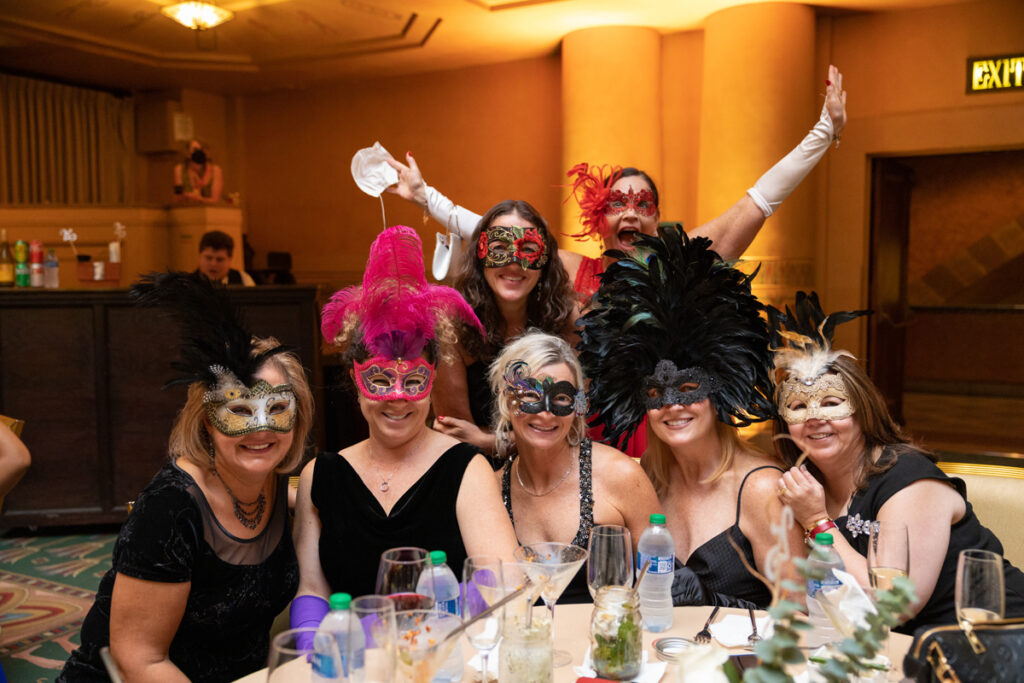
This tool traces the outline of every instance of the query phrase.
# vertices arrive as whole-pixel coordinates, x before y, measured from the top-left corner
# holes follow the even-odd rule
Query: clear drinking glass
[[[311,666],[308,660],[312,650],[313,637],[316,633],[317,627],[301,627],[280,632],[272,639],[268,657],[268,672],[267,679],[268,683],[289,683],[293,681],[310,681],[311,672]],[[304,642],[309,644],[305,646],[300,646]]]
[[[634,556],[631,535],[627,527],[616,525],[601,525],[593,527],[591,532],[587,565],[588,588],[593,599],[596,595],[601,587],[613,585],[632,587],[635,578],[634,565]]]
[[[957,615],[962,625],[969,626],[977,623],[1001,619],[1005,612],[1005,592],[1002,556],[991,551],[974,549],[967,549],[960,552],[957,567],[955,597]]]
[[[467,621],[501,599],[505,594],[505,584],[503,576],[503,566],[500,558],[489,556],[471,556],[465,561],[463,567],[463,579],[464,591],[461,603],[463,620]],[[471,644],[480,654],[482,683],[487,683],[489,654],[502,637],[503,617],[503,609],[499,610],[467,627],[466,634]]]
[[[379,595],[371,595],[355,598],[351,604],[351,611],[363,629],[365,641],[365,683],[393,683],[395,672],[397,630],[396,632],[395,605],[390,597]]]
[[[551,615],[551,632],[553,633],[554,608],[558,599],[587,558],[588,551],[578,546],[563,543],[543,542],[520,546],[515,550],[515,558],[531,580],[540,587],[540,594]],[[554,667],[566,666],[572,662],[572,656],[568,651],[556,649],[553,654]]]
[[[425,683],[431,681],[445,663],[455,646],[458,639],[445,640],[446,635],[459,626],[460,621],[457,616],[440,610],[401,610],[396,612],[396,626],[397,674],[394,680],[407,683]]]
[[[909,569],[908,531],[905,524],[893,521],[876,522],[871,526],[868,549],[867,560],[871,585],[875,590],[890,590],[896,577],[907,577]]]
[[[415,547],[397,547],[382,553],[378,568],[375,593],[379,595],[385,595],[391,598],[395,604],[396,611],[419,609],[431,609],[434,605],[434,600],[430,597],[417,593],[417,585],[421,574],[427,565],[428,552],[424,549]]]

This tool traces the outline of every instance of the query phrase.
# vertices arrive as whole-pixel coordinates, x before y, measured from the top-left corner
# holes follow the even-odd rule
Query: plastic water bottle
[[[673,623],[673,610],[671,592],[674,569],[674,542],[670,533],[665,526],[666,518],[661,514],[652,514],[649,519],[650,525],[643,533],[638,543],[637,562],[637,572],[641,571],[645,563],[649,560],[650,566],[639,587],[640,607],[645,631],[656,632],[666,631]]]
[[[313,681],[362,681],[365,673],[365,637],[362,626],[350,610],[352,598],[348,593],[335,593],[330,596],[329,605],[331,610],[321,622],[314,637],[313,674]]]
[[[49,288],[59,288],[59,263],[54,249],[49,249],[46,258],[44,265],[44,287]]]
[[[842,635],[837,631],[819,599],[819,593],[824,590],[831,591],[841,586],[841,582],[834,574],[833,569],[845,570],[845,566],[840,555],[833,546],[833,536],[829,533],[820,533],[815,536],[814,547],[808,559],[809,565],[825,575],[820,579],[808,578],[806,582],[808,618],[814,629],[807,634],[807,645],[813,648],[829,643],[838,643],[843,639]]]
[[[434,609],[452,614],[456,619],[460,619],[459,597],[460,593],[459,581],[446,563],[447,559],[445,551],[435,550],[429,554],[428,565],[421,574],[418,581],[416,592],[434,598]],[[464,666],[460,642],[455,648],[433,680],[434,682],[457,681],[461,680]]]

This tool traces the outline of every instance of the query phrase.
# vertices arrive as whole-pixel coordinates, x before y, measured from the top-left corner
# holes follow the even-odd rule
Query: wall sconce
[[[162,7],[161,12],[187,28],[199,31],[215,27],[233,18],[233,12],[219,7],[208,2],[196,1],[188,1]]]

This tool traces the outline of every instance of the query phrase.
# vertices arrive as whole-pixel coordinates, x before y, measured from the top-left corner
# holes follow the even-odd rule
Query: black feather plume
[[[180,359],[171,363],[171,367],[180,374],[165,385],[200,382],[210,387],[217,385],[218,379],[215,368],[226,369],[247,386],[252,386],[254,374],[269,357],[287,349],[281,345],[253,356],[252,335],[245,329],[239,310],[230,300],[225,289],[215,286],[200,273],[166,272],[145,274],[130,290],[130,296],[137,305],[160,307],[173,314],[181,324],[182,340],[180,347]]]
[[[775,351],[775,365],[777,370],[786,370],[788,374],[810,381],[827,371],[834,360],[840,355],[853,356],[845,351],[836,351],[831,348],[835,327],[863,315],[869,314],[870,310],[841,311],[826,315],[820,305],[817,293],[798,291],[793,309],[787,305],[785,313],[771,306],[767,307],[772,346]]]
[[[774,416],[769,370],[772,362],[767,326],[760,315],[763,307],[750,291],[750,277],[728,265],[710,248],[711,242],[703,237],[689,239],[680,226],[661,226],[656,237],[640,235],[634,243],[635,253],[607,252],[618,260],[603,273],[593,309],[582,318],[580,359],[590,380],[591,424],[601,424],[610,443],[618,445],[628,439],[646,414],[646,389],[642,378],[652,375],[659,360],[669,359],[679,368],[700,367],[718,380],[711,397],[721,421],[741,427]]]

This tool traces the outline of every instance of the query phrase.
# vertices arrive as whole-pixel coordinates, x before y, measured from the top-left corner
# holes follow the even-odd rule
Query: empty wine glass
[[[391,683],[394,679],[396,655],[396,635],[395,604],[390,597],[379,595],[371,595],[355,598],[351,604],[351,612],[363,629],[365,642],[364,679],[366,683]],[[354,642],[350,637],[347,642]]]
[[[554,608],[558,599],[587,558],[588,551],[576,545],[553,542],[542,542],[522,546],[516,549],[515,558],[531,580],[540,586],[540,594],[551,615],[550,622],[553,635]],[[553,657],[555,667],[565,666],[572,662],[571,654],[564,650],[554,650]]]
[[[271,642],[268,658],[268,670],[267,679],[268,683],[284,683],[301,680],[309,680],[311,667],[308,660],[312,650],[312,643],[317,627],[301,627],[283,631],[275,636]]]
[[[465,561],[463,567],[463,580],[464,590],[461,607],[463,620],[468,621],[505,596],[505,587],[501,558],[489,556],[471,556]],[[496,647],[502,635],[503,617],[503,610],[499,610],[467,627],[466,634],[471,644],[480,654],[482,683],[487,683],[488,669],[488,657],[492,649]]]
[[[617,525],[600,525],[593,527],[591,532],[587,565],[588,588],[593,599],[601,587],[612,585],[632,587],[634,580],[634,557],[630,531],[626,527]]]
[[[975,549],[965,549],[959,553],[956,578],[955,601],[958,619],[966,629],[977,623],[1001,619],[1005,611],[1005,594],[1002,556],[991,551]]]
[[[383,552],[378,567],[375,594],[388,596],[395,604],[396,611],[419,609],[431,609],[434,605],[434,601],[431,597],[418,593],[417,586],[420,576],[427,565],[428,551],[415,547],[398,547]]]
[[[874,522],[871,527],[868,547],[867,560],[871,585],[875,590],[891,590],[896,577],[907,577],[909,569],[909,557],[908,532],[905,524],[894,521]]]

